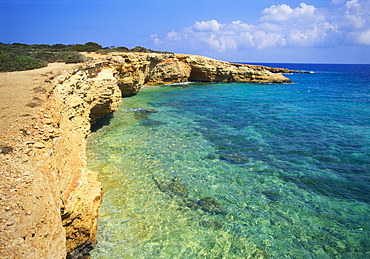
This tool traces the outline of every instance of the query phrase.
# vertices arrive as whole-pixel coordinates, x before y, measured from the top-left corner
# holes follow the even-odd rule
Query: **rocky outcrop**
[[[86,137],[90,132],[91,123],[102,117],[104,114],[116,111],[121,102],[121,94],[114,76],[115,69],[103,60],[95,62],[91,62],[67,71],[49,74],[45,83],[38,86],[40,105],[35,106],[35,117],[22,129],[20,138],[24,141],[11,150],[6,147],[2,147],[1,152],[7,155],[12,166],[10,153],[20,152],[24,153],[20,165],[14,165],[1,172],[1,179],[10,187],[1,188],[2,196],[10,198],[5,209],[9,213],[1,215],[2,221],[7,222],[4,227],[0,223],[0,234],[11,232],[12,241],[6,237],[0,237],[0,258],[78,258],[89,252],[96,244],[96,235],[98,211],[102,196],[102,189],[98,179],[98,173],[87,170],[85,153],[86,145]],[[9,193],[4,194],[6,188]]]
[[[68,257],[74,258],[87,252],[95,246],[96,242],[95,238],[97,226],[98,209],[101,200],[102,192],[97,173],[86,169],[85,151],[86,147],[86,137],[90,131],[90,124],[100,118],[105,114],[116,111],[121,101],[121,94],[113,75],[114,69],[107,63],[100,62],[89,64],[83,68],[58,76],[55,80],[55,88],[52,90],[49,107],[55,107],[54,111],[51,111],[53,123],[57,126],[59,133],[58,139],[54,139],[51,146],[53,153],[46,163],[50,167],[49,171],[53,171],[57,175],[59,183],[61,203],[61,217],[67,238],[66,245]]]
[[[114,75],[114,69],[106,62],[87,63],[84,67],[60,75],[53,79],[54,88],[49,92],[48,105],[50,115],[45,123],[51,126],[45,146],[50,153],[50,157],[44,161],[43,168],[49,172],[53,172],[60,200],[60,215],[66,234],[66,242],[67,258],[77,258],[92,249],[96,243],[96,236],[98,209],[101,201],[102,191],[98,178],[98,173],[87,170],[85,154],[86,144],[86,137],[90,131],[91,123],[108,113],[116,111],[121,102],[121,93],[117,85]]]
[[[168,84],[197,81],[204,82],[235,82],[268,83],[291,83],[291,81],[280,73],[290,72],[290,70],[270,68],[262,66],[230,63],[216,60],[200,56],[177,54],[137,53],[112,53],[109,59],[115,63],[122,63],[117,67],[116,76],[118,85],[120,88],[124,97],[132,96],[138,92],[143,85],[151,85]]]
[[[25,247],[24,243],[29,244],[22,254],[10,247],[7,253],[21,257],[28,253],[30,258],[80,258],[96,245],[96,237],[98,210],[102,197],[102,189],[98,179],[98,173],[86,169],[86,138],[90,132],[91,124],[108,113],[116,111],[121,103],[121,97],[133,96],[145,85],[158,85],[196,81],[205,82],[251,82],[274,83],[290,83],[289,79],[279,73],[288,71],[277,71],[261,66],[234,64],[198,56],[167,53],[112,53],[84,64],[80,67],[71,70],[49,75],[45,85],[39,88],[44,95],[43,108],[39,110],[37,119],[23,132],[27,138],[27,163],[32,165],[32,181],[26,181],[29,195],[27,202],[22,203],[26,213],[22,230],[13,230],[19,232],[19,247]],[[183,188],[178,182],[168,186],[177,192]],[[1,147],[1,154],[12,152],[5,147]],[[201,205],[210,204],[202,200]],[[18,187],[13,189],[22,190]]]
[[[268,68],[261,66],[256,66],[241,64],[236,64],[224,62],[202,57],[196,56],[188,56],[186,59],[189,63],[192,69],[190,74],[189,81],[216,82],[237,82],[260,83],[292,83],[289,79],[279,73],[275,73],[271,72]]]

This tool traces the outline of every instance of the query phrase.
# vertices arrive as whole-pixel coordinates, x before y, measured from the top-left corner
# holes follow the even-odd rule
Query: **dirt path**
[[[40,176],[35,169],[37,161],[35,161],[31,158],[29,153],[32,145],[34,146],[36,135],[41,136],[37,131],[37,125],[40,121],[39,115],[42,110],[47,88],[45,81],[55,74],[59,71],[68,70],[78,65],[73,64],[53,63],[44,68],[26,71],[0,73],[0,258],[37,258],[37,254],[35,254],[34,243],[31,229],[41,228],[36,221],[40,207],[37,207],[36,193],[42,191],[33,184],[35,178]]]
[[[58,71],[70,69],[75,66],[75,64],[51,63],[46,67],[39,69],[25,71],[9,72],[0,73],[0,145],[4,145],[7,141],[11,141],[13,134],[17,134],[22,127],[27,124],[35,109],[41,106],[43,101],[40,96],[45,90],[43,86],[47,78]]]

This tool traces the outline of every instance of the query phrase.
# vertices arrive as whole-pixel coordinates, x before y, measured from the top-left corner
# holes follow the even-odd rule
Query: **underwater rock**
[[[212,214],[220,214],[225,215],[226,213],[226,211],[218,201],[213,198],[209,197],[204,197],[206,198],[201,198],[197,203],[200,207],[203,210]]]
[[[172,197],[176,195],[182,198],[187,198],[188,196],[188,191],[185,184],[181,181],[181,178],[177,177],[173,178],[170,183],[162,183],[164,182],[159,183],[157,180],[153,179],[157,185],[158,188],[163,192],[171,196]]]
[[[140,122],[141,127],[142,126],[146,126],[148,127],[155,126],[159,126],[167,124],[167,123],[155,120],[150,119],[146,119]]]
[[[226,214],[226,210],[225,209],[218,201],[213,198],[209,197],[204,197],[206,198],[201,198],[200,200],[190,199],[184,199],[184,202],[186,206],[193,210],[197,210],[199,209],[207,212],[213,214],[220,214],[224,215]]]
[[[184,199],[184,202],[187,207],[193,210],[201,209],[201,206],[198,205],[198,200],[193,199],[189,198],[191,199]]]
[[[180,177],[176,177],[169,182],[158,182],[153,176],[153,180],[159,189],[160,190],[168,195],[172,198],[176,196],[182,198],[185,206],[193,210],[197,210],[199,209],[207,212],[213,214],[219,214],[226,215],[226,210],[216,199],[209,197],[202,198],[199,200],[188,198],[189,193],[185,184],[182,182]]]
[[[137,108],[133,108],[135,109],[130,109],[126,110],[129,112],[133,112],[134,114],[135,119],[136,119],[141,122],[140,123],[141,126],[157,126],[167,124],[160,121],[153,120],[149,118],[149,115],[153,113],[155,113],[159,112],[153,109]]]
[[[134,112],[149,113],[154,113],[159,112],[153,109],[138,108],[134,108],[132,109],[131,109],[126,110],[130,112]]]
[[[219,230],[223,228],[225,224],[223,224],[225,223],[219,220],[204,220],[199,223],[204,227],[214,230]]]
[[[280,201],[282,199],[282,195],[275,191],[271,190],[266,190],[262,192],[269,200],[274,201]]]
[[[238,154],[234,153],[232,154],[228,154],[221,156],[220,155],[220,159],[234,164],[244,164],[248,162],[248,158],[241,154]]]
[[[173,193],[173,194],[181,197],[182,198],[187,198],[188,196],[188,191],[185,184],[183,182],[176,180],[174,180],[170,183],[169,183],[167,187],[168,187],[169,191]]]

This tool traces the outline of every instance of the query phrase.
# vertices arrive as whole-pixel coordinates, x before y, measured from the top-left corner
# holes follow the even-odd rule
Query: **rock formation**
[[[231,63],[220,61],[205,57],[192,55],[174,54],[140,53],[113,53],[110,57],[110,61],[118,64],[116,74],[118,86],[120,87],[123,97],[131,96],[137,93],[143,85],[155,85],[197,81],[204,82],[230,82],[273,83],[290,83],[292,82],[280,73],[292,72],[290,70],[274,68],[270,68],[262,66]]]
[[[86,167],[86,138],[90,132],[91,124],[108,113],[116,111],[121,103],[121,98],[136,94],[142,86],[177,83],[192,81],[211,82],[251,82],[274,83],[290,83],[289,79],[278,73],[290,71],[276,69],[272,70],[266,67],[229,63],[199,56],[164,53],[113,53],[98,59],[90,61],[78,68],[49,76],[43,92],[45,96],[43,108],[39,109],[37,122],[24,131],[33,140],[26,143],[29,148],[27,155],[35,170],[34,182],[30,183],[34,191],[30,198],[33,202],[28,204],[33,219],[24,218],[23,229],[25,233],[19,233],[20,248],[25,240],[31,240],[29,244],[40,243],[29,253],[39,258],[78,258],[89,252],[96,244],[96,237],[98,210],[103,195],[97,172],[89,171]],[[178,182],[168,186],[178,192],[182,187]],[[8,253],[22,257],[19,251],[8,251]],[[42,211],[35,213],[42,202]],[[7,149],[2,147],[1,153],[7,153]],[[11,250],[16,248],[7,246]]]
[[[60,199],[60,214],[63,226],[66,232],[66,242],[67,258],[77,258],[90,250],[96,245],[97,213],[101,200],[102,192],[98,177],[98,173],[87,170],[85,154],[86,144],[86,137],[90,131],[91,123],[108,113],[116,111],[121,102],[121,93],[118,87],[114,75],[114,69],[104,62],[92,62],[79,69],[62,74],[53,79],[54,88],[49,93],[48,104],[50,115],[47,119],[46,125],[50,125],[50,135],[45,134],[46,141],[45,147],[51,154],[44,162],[43,167],[48,172],[53,172]]]

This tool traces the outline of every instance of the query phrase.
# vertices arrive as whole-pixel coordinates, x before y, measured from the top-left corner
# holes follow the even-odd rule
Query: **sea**
[[[286,74],[294,82],[290,84],[229,83],[190,83],[144,87],[137,95],[124,99],[118,112],[107,115],[92,127],[92,133],[88,140],[88,169],[99,172],[104,191],[103,201],[99,212],[97,246],[91,253],[91,258],[132,258],[137,259],[246,258],[370,258],[370,65],[340,64],[263,64],[270,66],[309,72]]]

